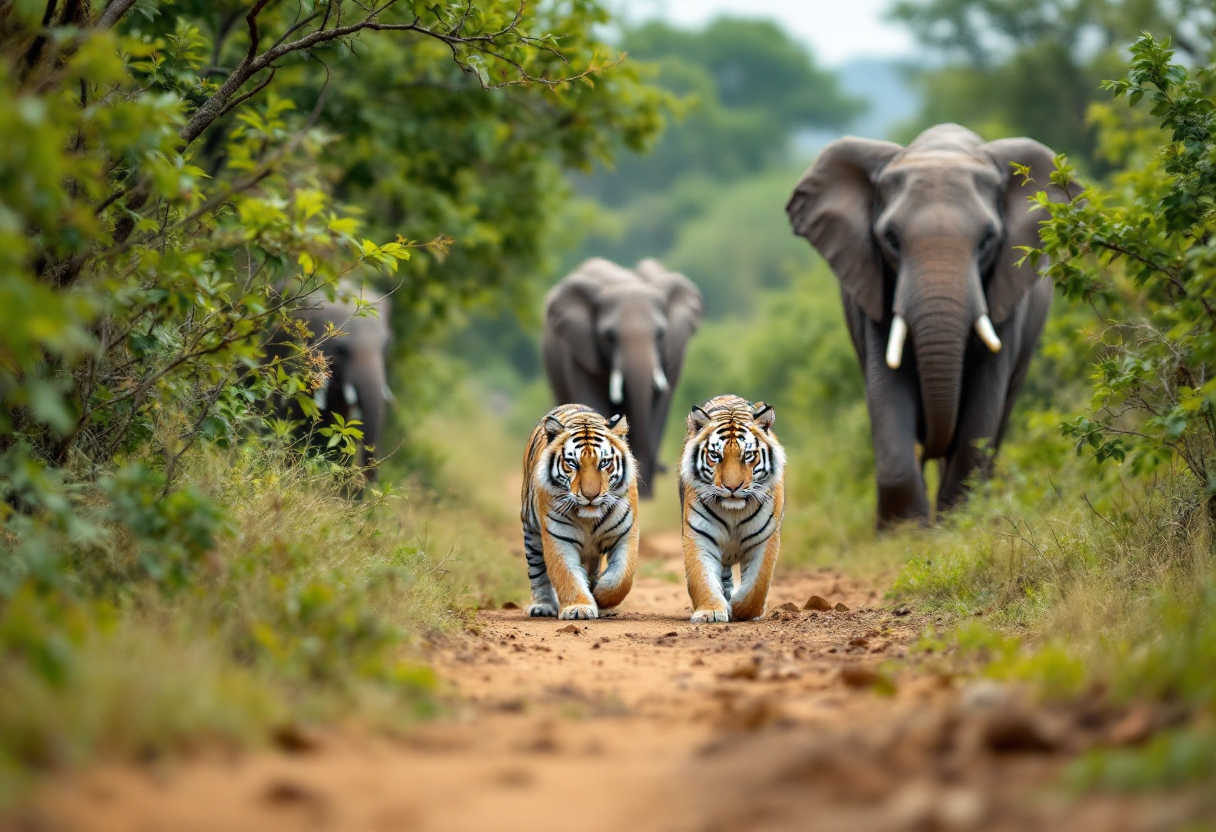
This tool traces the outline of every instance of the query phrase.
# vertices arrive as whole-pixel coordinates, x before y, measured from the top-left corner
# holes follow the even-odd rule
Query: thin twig
[[[1082,491],[1082,496],[1084,501],[1094,514],[1118,532],[1118,527],[1110,520],[1104,516],[1094,508],[1087,495]]]

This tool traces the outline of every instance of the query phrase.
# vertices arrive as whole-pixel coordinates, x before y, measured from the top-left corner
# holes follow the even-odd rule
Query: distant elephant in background
[[[1029,196],[1044,188],[1052,201],[1066,202],[1071,196],[1048,180],[1054,169],[1052,150],[1028,138],[1013,138],[984,143],[975,133],[955,124],[942,124],[925,131],[908,146],[849,137],[829,143],[797,185],[786,209],[795,233],[804,237],[823,255],[841,283],[846,322],[863,371],[875,451],[878,493],[877,517],[880,528],[906,518],[926,522],[931,514],[922,470],[925,459],[942,460],[937,510],[950,509],[965,496],[967,479],[976,472],[987,477],[1052,301],[1052,289],[1016,247],[1039,245],[1039,224],[1047,215],[1030,212]],[[1025,182],[1010,163],[1028,166],[1033,181]]]
[[[703,316],[700,290],[686,276],[666,270],[656,260],[642,260],[633,271],[599,258],[588,260],[556,285],[548,295],[542,343],[544,366],[558,404],[577,403],[588,405],[606,417],[622,413],[630,424],[629,443],[639,465],[639,496],[650,497],[658,453],[674,387],[678,381],[687,347]]]
[[[377,478],[375,453],[380,452],[387,407],[393,396],[387,382],[386,358],[393,338],[390,327],[391,303],[388,296],[364,295],[364,300],[376,310],[375,316],[366,313],[357,316],[357,302],[308,297],[291,315],[304,323],[312,334],[312,341],[327,360],[331,376],[315,392],[313,398],[321,413],[320,426],[333,424],[335,413],[345,420],[358,419],[363,436],[355,462],[360,466],[366,466],[368,483],[374,483]],[[285,359],[292,353],[279,337],[269,353]],[[324,338],[330,324],[343,334]],[[301,420],[304,414],[293,404],[291,418]],[[343,291],[358,295],[358,290],[343,286]]]

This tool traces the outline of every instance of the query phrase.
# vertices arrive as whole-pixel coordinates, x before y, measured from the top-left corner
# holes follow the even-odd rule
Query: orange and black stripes
[[[599,608],[618,605],[630,590],[636,562],[638,541],[636,464],[625,441],[627,424],[623,418],[608,421],[584,405],[564,405],[551,410],[532,433],[524,456],[524,479],[521,496],[521,517],[532,598],[529,615],[569,618],[596,618]],[[600,575],[601,560],[606,556],[606,567]]]
[[[784,508],[784,452],[771,428],[775,417],[772,407],[763,403],[752,404],[737,396],[721,396],[691,410],[680,468],[680,495],[682,506],[682,535],[688,586],[694,609],[692,621],[748,620],[762,615],[779,549],[780,526]],[[740,587],[734,593],[732,567],[740,566]]]

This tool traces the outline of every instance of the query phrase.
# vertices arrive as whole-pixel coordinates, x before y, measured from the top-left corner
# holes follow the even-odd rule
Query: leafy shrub
[[[1211,305],[1216,259],[1210,232],[1216,213],[1216,179],[1211,162],[1216,155],[1216,110],[1202,80],[1193,80],[1183,66],[1171,63],[1173,51],[1146,34],[1132,47],[1133,63],[1127,78],[1106,83],[1107,88],[1133,105],[1146,96],[1152,102],[1151,115],[1165,132],[1124,147],[1126,169],[1109,189],[1091,188],[1085,198],[1054,207],[1041,200],[1051,219],[1043,225],[1043,250],[1030,253],[1034,260],[1045,254],[1052,259],[1048,272],[1071,300],[1094,304],[1105,324],[1098,337],[1101,354],[1095,368],[1092,414],[1071,420],[1065,431],[1100,460],[1129,461],[1134,473],[1149,473],[1178,458],[1211,495],[1216,495],[1216,414],[1213,408],[1216,381],[1211,372],[1216,356],[1216,316]],[[1068,166],[1062,162],[1053,178],[1067,176]]]

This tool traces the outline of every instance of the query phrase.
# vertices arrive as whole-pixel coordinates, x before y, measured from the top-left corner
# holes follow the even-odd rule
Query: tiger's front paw
[[[690,623],[726,623],[730,620],[728,610],[707,608],[694,611],[690,619]]]
[[[564,620],[579,620],[581,619],[590,620],[598,618],[598,608],[593,604],[575,604],[563,608],[560,614],[560,618]]]
[[[546,603],[534,603],[529,606],[528,611],[529,617],[557,617],[558,611],[554,605]]]

